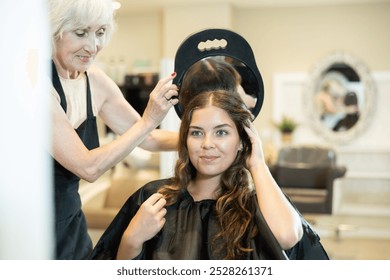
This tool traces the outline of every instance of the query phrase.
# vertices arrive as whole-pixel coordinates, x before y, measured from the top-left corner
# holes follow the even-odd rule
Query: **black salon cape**
[[[174,260],[185,259],[189,260],[212,259],[222,259],[226,251],[219,252],[212,246],[213,238],[219,229],[214,211],[215,200],[206,200],[195,202],[187,191],[183,191],[175,204],[167,207],[166,222],[162,230],[154,237],[144,243],[143,250],[135,259],[155,259]],[[305,254],[309,254],[312,248],[319,245],[320,253],[311,252],[310,259],[329,259],[319,242],[318,236],[303,219],[304,237],[296,246],[286,252],[282,250],[267,224],[257,205],[256,197],[254,195],[253,202],[256,206],[255,221],[254,226],[258,226],[259,232],[247,245],[254,250],[246,255],[245,259],[261,259],[276,260],[292,258],[297,259],[304,259]],[[142,187],[127,200],[112,222],[103,234],[92,253],[91,259],[115,259],[121,238],[123,233],[143,202],[163,186],[171,184],[168,178],[151,182]],[[299,244],[304,240],[306,244]]]

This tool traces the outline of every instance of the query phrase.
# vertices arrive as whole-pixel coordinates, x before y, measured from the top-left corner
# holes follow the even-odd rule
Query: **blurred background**
[[[298,208],[317,231],[331,259],[390,259],[390,131],[385,127],[389,119],[390,90],[390,0],[384,0],[169,0],[113,1],[118,8],[116,14],[116,30],[108,46],[99,54],[96,64],[105,70],[119,85],[128,101],[142,114],[148,95],[160,76],[174,72],[174,57],[179,45],[190,35],[206,28],[225,28],[241,34],[251,45],[264,82],[265,94],[262,110],[254,122],[261,135],[268,163],[281,187],[296,201]],[[13,44],[1,44],[0,49],[4,59],[1,66],[0,124],[2,128],[0,147],[3,158],[0,176],[0,217],[5,229],[0,232],[1,249],[0,259],[45,259],[51,257],[51,208],[50,165],[44,148],[48,141],[48,117],[38,108],[45,108],[45,79],[50,71],[43,61],[49,58],[45,1],[41,0],[32,4],[27,1],[6,1],[0,3],[0,12],[3,23],[0,27],[1,36],[10,40]],[[122,162],[93,184],[82,182],[80,191],[93,240],[96,242],[113,217],[130,194],[150,180],[172,175],[175,153],[151,153],[137,149]],[[342,91],[333,90],[333,99],[345,96],[347,90],[354,89],[358,94],[360,117],[355,125],[341,132],[335,132],[324,124],[315,104],[318,91],[326,79],[341,84]],[[320,163],[313,159],[311,152],[300,150],[291,155],[285,153],[295,147],[325,149],[325,156],[313,156],[325,160]],[[179,122],[173,109],[163,123],[162,128],[177,130]],[[116,136],[100,124],[101,144]],[[310,170],[310,174],[321,173],[321,181],[310,186],[306,168]],[[20,81],[14,77],[23,77],[27,89],[20,90]],[[27,174],[20,175],[20,167],[31,166]],[[304,182],[292,184],[292,177],[300,177]],[[285,126],[293,128],[286,137]],[[351,70],[358,79],[349,79]],[[32,237],[26,241],[25,231]],[[314,210],[314,204],[323,205]],[[19,10],[21,3],[27,8]],[[10,244],[11,239],[19,241]]]

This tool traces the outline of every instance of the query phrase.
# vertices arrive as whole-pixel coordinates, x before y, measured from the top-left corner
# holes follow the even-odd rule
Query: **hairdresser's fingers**
[[[153,90],[151,94],[156,96],[156,98],[163,98],[169,100],[173,97],[178,95],[178,89],[176,85],[171,83],[173,82],[172,81],[176,75],[176,73],[172,73],[172,74],[165,77],[159,80],[157,84]]]
[[[173,79],[176,77],[176,73],[174,71],[173,73],[164,77],[159,80],[155,87],[155,88],[157,91],[161,90],[162,87],[167,84],[172,84]]]

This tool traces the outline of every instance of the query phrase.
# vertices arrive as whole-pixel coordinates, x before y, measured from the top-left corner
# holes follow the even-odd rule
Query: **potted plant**
[[[285,142],[291,142],[291,139],[293,131],[294,131],[298,124],[291,118],[287,117],[288,116],[283,116],[282,120],[278,123],[276,123],[276,127],[278,128],[282,135],[282,141]]]

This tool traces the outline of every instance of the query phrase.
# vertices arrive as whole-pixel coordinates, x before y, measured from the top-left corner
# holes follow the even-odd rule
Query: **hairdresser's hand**
[[[249,138],[251,142],[252,147],[252,151],[251,154],[247,160],[247,165],[249,170],[251,170],[258,166],[260,164],[265,164],[264,154],[263,151],[262,147],[262,143],[257,131],[252,122],[248,121],[247,126],[246,124],[245,129]]]
[[[170,108],[178,102],[177,95],[178,97],[178,89],[176,85],[172,84],[172,81],[176,75],[176,73],[172,73],[172,74],[160,80],[159,81],[151,93],[149,99],[147,106],[144,111],[142,118],[148,123],[155,127],[159,125],[164,118],[168,112]]]
[[[156,193],[148,198],[140,207],[140,208],[129,224],[122,237],[117,256],[118,259],[131,259],[137,256],[141,251],[144,242],[152,238],[161,230],[165,223],[165,216],[167,211],[164,207],[166,202],[162,194]]]

